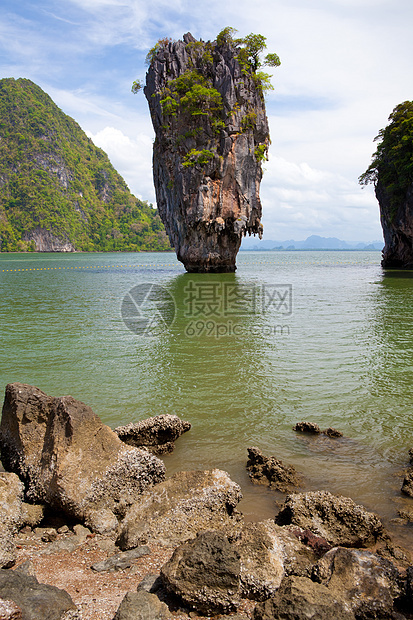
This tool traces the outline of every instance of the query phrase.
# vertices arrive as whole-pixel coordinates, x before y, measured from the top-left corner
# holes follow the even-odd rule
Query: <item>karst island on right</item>
[[[387,269],[413,269],[413,101],[405,101],[395,107],[389,118],[389,123],[385,128],[380,130],[377,138],[378,146],[371,163],[367,170],[360,176],[359,181],[362,185],[374,183],[376,197],[379,203],[381,224],[383,231],[385,246],[383,250],[382,266]]]

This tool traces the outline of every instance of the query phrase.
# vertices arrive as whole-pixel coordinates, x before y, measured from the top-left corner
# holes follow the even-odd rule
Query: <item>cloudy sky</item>
[[[189,30],[196,38],[212,41],[224,26],[233,26],[241,37],[251,32],[263,34],[267,38],[268,50],[278,53],[283,64],[272,72],[275,90],[266,97],[272,144],[261,187],[265,239],[303,239],[312,234],[338,237],[342,239],[370,241],[382,238],[377,204],[372,188],[361,188],[356,180],[369,164],[375,147],[373,139],[388,122],[388,117],[395,105],[413,97],[413,36],[413,0],[229,0],[64,0],[2,0],[0,8],[0,77],[27,77],[42,87],[66,113],[73,117],[95,142],[107,152],[113,164],[124,177],[133,193],[143,199],[155,202],[151,165],[153,133],[144,94],[132,95],[130,86],[135,78],[145,78],[145,55],[158,39],[166,36],[178,39]]]

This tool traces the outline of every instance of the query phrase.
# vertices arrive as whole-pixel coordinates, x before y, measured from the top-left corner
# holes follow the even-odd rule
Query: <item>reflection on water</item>
[[[306,488],[327,490],[348,495],[385,516],[394,517],[398,508],[413,501],[400,496],[401,471],[407,460],[407,449],[413,445],[412,391],[413,343],[412,331],[413,281],[407,273],[382,272],[379,252],[271,252],[265,253],[239,253],[237,274],[185,274],[174,256],[158,254],[94,255],[0,255],[2,347],[0,351],[0,384],[18,380],[36,385],[50,394],[71,394],[89,404],[112,427],[161,413],[176,414],[192,423],[192,430],[179,439],[174,453],[165,458],[168,470],[221,467],[243,486],[243,509],[252,518],[272,516],[278,494],[250,485],[245,469],[248,447],[254,445],[296,467],[304,475]],[[151,291],[147,313],[165,298],[174,299],[167,312],[176,314],[171,325],[167,316],[167,329],[156,329],[153,336],[136,335],[122,320],[122,302],[134,289],[139,308],[143,301],[142,290]],[[333,426],[344,432],[344,439],[306,436],[291,430],[301,420],[316,422],[323,428]],[[135,312],[130,301],[126,312]]]

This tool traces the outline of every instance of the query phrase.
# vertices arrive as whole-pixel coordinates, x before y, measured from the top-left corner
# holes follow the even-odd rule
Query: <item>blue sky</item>
[[[222,28],[229,25],[237,29],[240,37],[254,31],[267,37],[268,50],[279,53],[282,65],[274,71],[274,91],[267,96],[267,114],[269,118],[272,143],[261,187],[265,239],[303,239],[312,234],[367,241],[381,238],[378,207],[372,188],[361,188],[356,181],[369,164],[375,147],[373,140],[395,106],[413,96],[413,39],[410,34],[413,21],[413,3],[409,0],[228,0],[174,0],[64,0],[2,0],[0,8],[0,77],[27,77],[43,88],[65,112],[74,118],[99,147],[104,149],[135,195],[155,203],[152,176],[152,149],[153,133],[146,101],[142,94],[133,95],[130,90],[133,79],[144,78],[146,69],[144,62],[147,51],[158,39],[167,36],[178,39],[188,30],[197,38],[213,40]]]

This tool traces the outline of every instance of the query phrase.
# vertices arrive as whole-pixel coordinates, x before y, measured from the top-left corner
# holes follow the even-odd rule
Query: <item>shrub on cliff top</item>
[[[389,118],[390,123],[385,128],[380,130],[375,139],[378,143],[377,149],[373,156],[372,162],[365,172],[359,178],[360,185],[366,185],[373,182],[375,186],[379,182],[385,187],[390,197],[391,203],[394,207],[404,197],[408,188],[413,182],[413,101],[405,101],[395,107]]]

